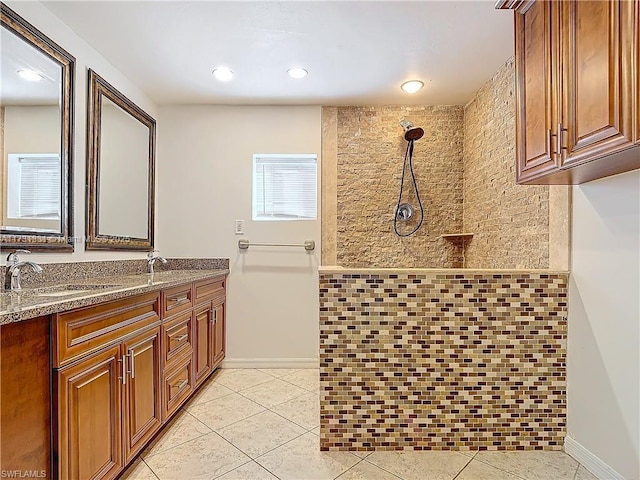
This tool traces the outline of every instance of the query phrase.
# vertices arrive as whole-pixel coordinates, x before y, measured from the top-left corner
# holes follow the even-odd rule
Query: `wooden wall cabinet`
[[[517,110],[516,121],[517,183],[576,184],[635,169],[640,168],[640,151],[638,138],[638,118],[640,108],[638,75],[638,18],[639,0],[577,1],[510,2],[517,10],[515,14]]]

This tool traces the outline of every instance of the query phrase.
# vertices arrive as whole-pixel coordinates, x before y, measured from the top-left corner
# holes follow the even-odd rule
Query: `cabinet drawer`
[[[192,296],[193,296],[192,285],[191,283],[179,286],[163,290],[162,293],[162,318],[166,318],[170,316],[190,309],[193,305]]]
[[[205,280],[194,283],[195,297],[195,303],[198,304],[216,297],[221,297],[225,296],[225,285],[226,281],[224,277],[217,277],[219,278]]]
[[[162,326],[163,350],[163,356],[165,368],[171,368],[176,359],[186,354],[191,354],[192,348],[192,314],[190,311],[179,315],[167,321]]]
[[[173,369],[167,372],[163,376],[163,419],[167,420],[182,404],[191,394],[193,390],[193,378],[191,373],[192,367],[192,361],[191,356],[187,356]]]
[[[140,329],[150,326],[159,321],[160,302],[158,292],[154,292],[146,294],[103,303],[95,306],[81,308],[53,315],[53,367],[57,368],[66,365],[84,355],[91,353]]]

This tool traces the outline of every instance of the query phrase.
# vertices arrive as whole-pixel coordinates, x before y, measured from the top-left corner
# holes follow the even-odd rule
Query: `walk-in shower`
[[[404,130],[404,138],[408,141],[404,158],[400,188],[398,199],[394,215],[394,232],[401,237],[407,237],[416,233],[423,224],[424,216],[424,211],[413,167],[413,158],[414,142],[420,139],[424,134],[424,130],[420,127],[416,127],[410,122],[403,119],[400,123]],[[412,205],[409,201],[403,201],[403,195],[405,188],[405,177],[408,172],[410,174],[413,191],[417,204],[417,208]],[[398,227],[398,222],[406,223],[409,227],[405,230]],[[419,220],[413,217],[419,214]],[[408,197],[410,192],[405,195]]]

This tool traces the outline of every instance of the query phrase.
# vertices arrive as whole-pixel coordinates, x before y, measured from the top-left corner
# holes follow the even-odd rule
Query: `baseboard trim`
[[[221,365],[221,368],[296,368],[300,369],[311,368],[319,368],[319,358],[225,358]]]
[[[626,479],[598,457],[583,446],[574,439],[566,435],[564,445],[565,452],[575,459],[600,480],[624,480]]]

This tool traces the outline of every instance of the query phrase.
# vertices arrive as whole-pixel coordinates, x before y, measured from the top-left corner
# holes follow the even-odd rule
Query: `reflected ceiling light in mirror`
[[[216,79],[223,82],[227,82],[233,79],[234,75],[235,75],[233,71],[227,67],[218,67],[213,70],[213,74]]]
[[[305,77],[308,75],[308,71],[306,69],[297,67],[295,68],[291,68],[287,70],[288,75],[292,78],[296,79],[300,79]]]
[[[38,82],[44,80],[44,76],[39,73],[33,70],[25,69],[21,69],[16,72],[19,77],[24,80],[32,82]]]
[[[411,94],[413,94],[417,92],[423,88],[424,84],[422,81],[416,80],[412,80],[405,82],[401,85],[401,89],[405,92]]]

